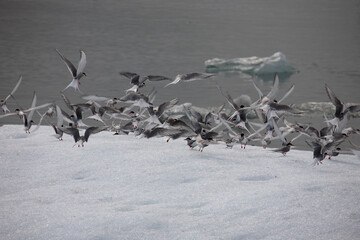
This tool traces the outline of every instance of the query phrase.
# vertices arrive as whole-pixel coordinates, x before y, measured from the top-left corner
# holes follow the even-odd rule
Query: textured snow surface
[[[354,155],[341,155],[331,161],[327,160],[320,166],[312,167],[312,152],[291,150],[286,157],[267,149],[249,146],[244,150],[237,146],[227,150],[223,144],[208,146],[202,153],[188,148],[183,140],[171,141],[167,143],[165,139],[139,139],[132,136],[114,136],[107,131],[91,136],[83,148],[73,147],[73,139],[66,135],[62,143],[52,136],[52,128],[43,126],[36,132],[26,136],[21,125],[8,125],[0,128],[0,239],[357,239],[360,235],[360,162]]]

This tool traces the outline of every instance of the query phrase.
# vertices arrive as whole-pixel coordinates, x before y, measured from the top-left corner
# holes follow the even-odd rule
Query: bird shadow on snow
[[[199,152],[199,156],[196,157],[202,160],[209,161],[214,161],[223,164],[229,164],[236,163],[240,164],[240,162],[236,159],[230,158],[229,156],[225,157],[220,157],[222,156],[213,153],[201,152]]]

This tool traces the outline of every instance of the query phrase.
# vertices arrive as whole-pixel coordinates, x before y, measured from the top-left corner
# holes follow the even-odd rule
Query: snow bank
[[[218,58],[210,59],[205,61],[206,72],[234,71],[238,71],[252,75],[262,75],[280,73],[294,73],[298,70],[287,60],[285,55],[280,52],[275,52],[272,56],[268,57],[257,57],[255,56],[251,57],[228,59],[222,59]]]
[[[166,143],[165,139],[138,139],[133,136],[115,136],[106,131],[92,136],[83,148],[73,147],[74,142],[69,135],[62,142],[53,137],[51,127],[40,127],[37,132],[26,136],[21,125],[7,125],[0,128],[0,159],[1,163],[0,186],[0,239],[7,239],[343,239],[356,239],[360,234],[360,187],[360,162],[352,155],[342,155],[319,166],[312,167],[312,152],[291,150],[286,157],[272,151],[250,146],[245,151],[238,146],[228,150],[222,144],[209,146],[203,153],[188,149],[183,139]]]

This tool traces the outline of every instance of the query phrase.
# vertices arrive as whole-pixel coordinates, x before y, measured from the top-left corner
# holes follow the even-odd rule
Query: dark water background
[[[19,75],[23,75],[23,82],[15,95],[21,105],[26,108],[30,105],[32,93],[36,89],[39,104],[51,101],[62,102],[59,92],[71,81],[71,76],[54,49],[59,49],[65,56],[76,64],[79,58],[79,48],[87,53],[86,77],[81,84],[82,91],[102,96],[117,97],[124,95],[124,90],[131,87],[128,81],[119,76],[118,71],[132,71],[143,75],[150,74],[174,77],[179,73],[198,72],[205,71],[204,61],[216,57],[225,59],[252,56],[267,57],[281,50],[300,72],[281,82],[280,95],[294,83],[296,88],[286,103],[320,102],[329,101],[324,88],[324,82],[328,83],[342,101],[360,103],[360,1],[282,1],[190,0],[175,1],[159,0],[122,1],[108,0],[97,1],[41,0],[1,0],[0,5],[0,98],[7,96],[18,79]],[[219,73],[214,80],[195,82],[162,88],[165,83],[150,83],[145,92],[154,86],[158,89],[157,104],[175,97],[180,98],[180,103],[189,102],[201,107],[218,106],[225,102],[215,87],[215,80],[235,97],[246,93],[256,100],[257,94],[250,80],[250,75]],[[258,80],[258,84],[266,93],[271,87],[272,81]],[[17,118],[0,119],[0,124],[9,123],[21,124]],[[81,101],[70,88],[65,94],[75,102]],[[321,117],[311,116],[306,120],[317,121],[314,125],[322,126]],[[11,110],[17,106],[10,100],[8,105]],[[351,124],[359,124],[359,120],[352,120]]]

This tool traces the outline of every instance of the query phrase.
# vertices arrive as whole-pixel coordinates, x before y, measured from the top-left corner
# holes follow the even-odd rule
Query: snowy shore
[[[244,151],[239,145],[227,150],[223,144],[209,146],[202,153],[188,148],[184,140],[168,141],[162,138],[150,139],[139,139],[133,136],[114,136],[108,132],[102,132],[90,137],[84,148],[73,146],[75,141],[69,136],[65,136],[63,141],[57,141],[50,127],[42,126],[35,133],[25,134],[21,125],[5,125],[0,128],[0,239],[357,239],[360,235],[360,161],[353,155],[340,155],[332,160],[324,160],[324,164],[312,167],[312,152],[291,150],[286,157],[267,149],[249,146]]]

